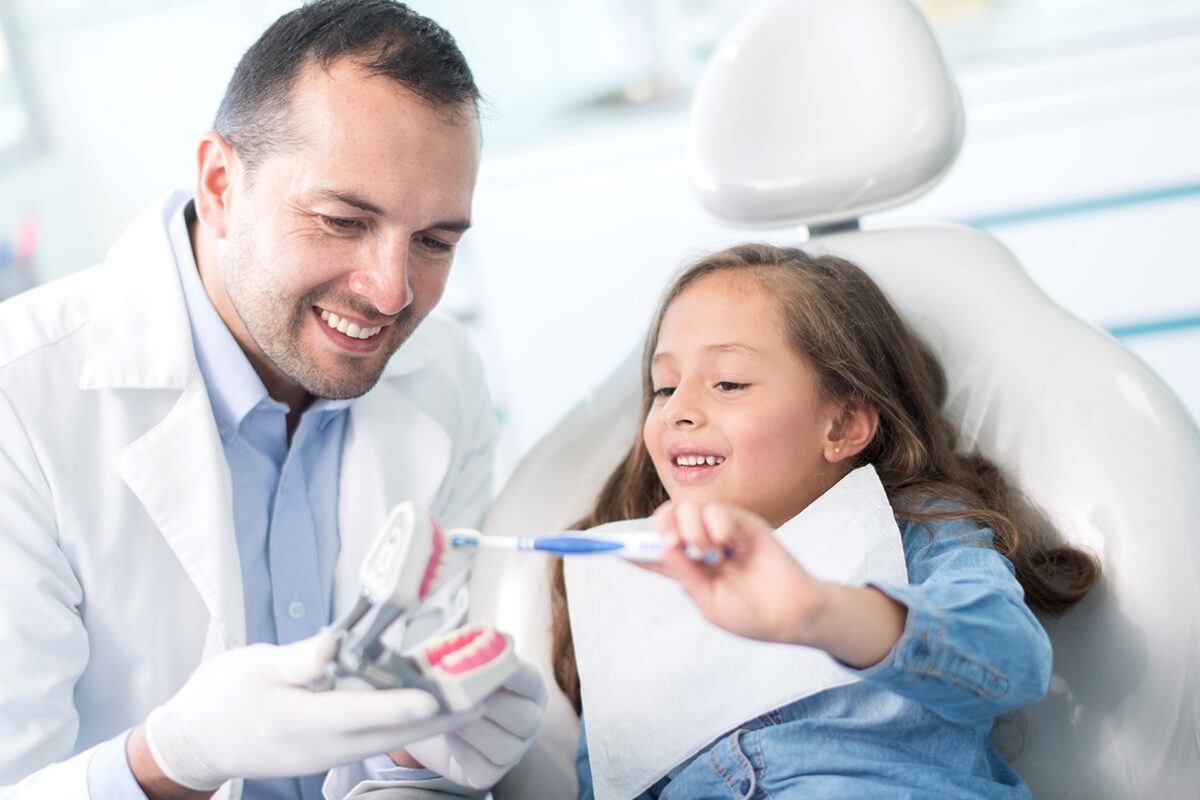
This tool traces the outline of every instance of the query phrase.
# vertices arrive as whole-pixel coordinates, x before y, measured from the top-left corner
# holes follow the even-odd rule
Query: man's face
[[[457,243],[469,224],[480,146],[478,123],[470,109],[455,121],[386,77],[370,76],[345,59],[328,68],[308,67],[294,87],[289,124],[300,143],[264,157],[248,183],[239,163],[231,178],[227,233],[218,243],[221,291],[208,287],[216,306],[273,397],[288,402],[309,395],[332,398],[358,397],[375,384],[389,358],[440,300]]]

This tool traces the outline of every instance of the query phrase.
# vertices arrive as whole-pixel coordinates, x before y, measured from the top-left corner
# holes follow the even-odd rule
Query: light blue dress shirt
[[[285,644],[313,635],[331,619],[333,572],[338,553],[337,500],[340,454],[350,400],[317,399],[303,413],[289,447],[286,431],[287,405],[274,401],[205,293],[191,247],[185,214],[193,214],[190,201],[171,220],[168,230],[183,289],[199,366],[205,382],[232,479],[234,520],[244,588],[247,643],[265,642]],[[119,800],[146,800],[130,771],[125,754],[126,732],[98,747],[89,764],[88,780],[91,797]],[[296,778],[245,781],[244,800],[320,800],[324,773]],[[399,771],[413,778],[424,771]]]

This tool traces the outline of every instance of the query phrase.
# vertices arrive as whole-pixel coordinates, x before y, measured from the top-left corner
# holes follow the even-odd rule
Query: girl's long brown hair
[[[748,243],[715,253],[684,270],[668,288],[652,322],[643,357],[643,420],[654,402],[649,367],[664,312],[678,296],[703,276],[726,270],[745,270],[780,301],[792,347],[814,368],[821,393],[825,398],[864,401],[879,410],[879,424],[874,439],[845,469],[873,463],[899,521],[928,524],[934,520],[968,518],[993,531],[995,549],[1010,560],[1031,609],[1053,615],[1063,614],[1087,594],[1099,579],[1100,565],[1093,556],[1061,542],[1047,520],[1016,490],[997,466],[977,453],[960,453],[955,428],[941,415],[947,388],[945,373],[931,348],[909,327],[874,281],[853,263],[831,256],[811,257],[800,250]],[[584,528],[618,520],[647,517],[668,498],[640,436],[604,485],[591,512],[574,526]],[[581,697],[567,610],[562,560],[554,562],[551,580],[552,624],[552,660],[557,684],[580,712]]]

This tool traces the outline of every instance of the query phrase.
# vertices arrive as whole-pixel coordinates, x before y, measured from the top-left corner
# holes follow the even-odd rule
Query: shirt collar
[[[177,264],[199,369],[207,387],[216,422],[223,441],[234,436],[245,417],[264,401],[286,412],[288,406],[270,398],[264,385],[210,300],[201,281],[189,234],[189,225],[195,223],[194,201],[188,201],[172,217],[168,225],[168,236]],[[317,398],[304,414],[345,410],[351,403],[353,398],[335,400]]]

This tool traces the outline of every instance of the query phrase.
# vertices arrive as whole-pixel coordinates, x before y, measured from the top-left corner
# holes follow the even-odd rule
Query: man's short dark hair
[[[339,58],[350,55],[368,73],[391,78],[430,105],[447,111],[448,119],[463,119],[465,109],[477,116],[480,95],[467,62],[452,36],[435,22],[392,0],[315,0],[278,18],[243,55],[228,85],[214,122],[214,128],[233,146],[247,171],[252,172],[265,156],[296,143],[300,134],[289,125],[290,100],[295,82],[306,64],[315,63],[326,69]]]

